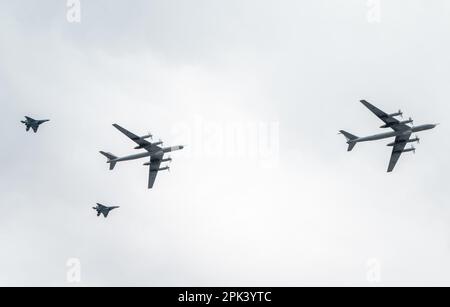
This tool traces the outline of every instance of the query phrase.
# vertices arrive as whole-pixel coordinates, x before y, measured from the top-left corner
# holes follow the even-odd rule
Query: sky
[[[450,166],[447,160],[450,144],[447,134],[449,114],[450,40],[450,4],[446,0],[346,1],[320,0],[172,0],[132,1],[80,0],[79,21],[70,19],[79,2],[47,0],[37,1],[0,1],[0,100],[2,105],[0,167],[0,286],[309,286],[350,285],[359,286],[450,285],[450,214],[447,185]],[[386,173],[390,152],[386,141],[359,144],[348,154],[344,138],[337,133],[341,128],[359,136],[380,132],[381,122],[358,102],[364,98],[389,113],[400,109],[417,124],[442,123],[434,130],[421,133],[416,155],[404,153],[393,173]],[[172,154],[171,173],[160,172],[153,190],[146,190],[148,171],[141,160],[118,164],[112,173],[98,151],[103,150],[119,155],[135,153],[134,144],[111,126],[115,122],[142,136],[150,132],[167,145],[186,145],[185,149]],[[35,134],[26,132],[20,121],[26,116],[52,119]],[[97,202],[120,207],[107,218],[97,218],[92,208]]]

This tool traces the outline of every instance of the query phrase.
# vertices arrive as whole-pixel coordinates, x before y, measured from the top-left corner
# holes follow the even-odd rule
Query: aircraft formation
[[[411,143],[419,143],[420,140],[418,136],[411,137],[413,133],[434,129],[439,124],[426,124],[417,126],[413,126],[413,119],[399,121],[396,117],[403,117],[403,112],[400,110],[394,113],[386,113],[365,100],[359,101],[379,118],[384,123],[380,128],[387,129],[391,129],[392,131],[381,133],[363,137],[359,137],[344,130],[338,131],[346,138],[348,146],[348,151],[352,151],[357,143],[393,138],[395,140],[387,144],[392,150],[387,172],[393,171],[402,153],[411,152],[415,152],[415,147],[404,148]],[[143,152],[120,157],[108,152],[100,151],[100,154],[106,157],[110,170],[114,170],[117,163],[122,162],[146,158],[149,160],[142,165],[149,167],[148,174],[148,189],[152,189],[159,171],[171,170],[169,166],[161,166],[162,163],[173,161],[171,157],[164,157],[168,153],[181,150],[185,147],[181,145],[164,147],[162,141],[153,142],[153,137],[151,133],[143,136],[139,136],[129,131],[117,124],[112,125],[136,144],[135,150],[143,150]],[[36,134],[41,124],[42,125],[50,120],[38,120],[25,116],[26,121],[21,121],[26,127],[26,131],[33,130]],[[117,206],[107,206],[97,203],[97,206],[92,208],[97,211],[97,216],[103,215],[106,219],[112,210],[120,208]]]
[[[117,124],[112,125],[138,145],[134,149],[138,150],[142,149],[146,151],[140,153],[121,157],[117,157],[111,153],[100,151],[101,154],[107,158],[107,162],[110,170],[113,170],[118,162],[134,160],[143,158],[147,158],[150,160],[142,165],[149,167],[148,189],[152,189],[156,180],[157,172],[171,169],[167,166],[161,167],[161,164],[165,162],[171,162],[173,158],[169,157],[165,158],[164,155],[170,152],[181,150],[185,147],[181,145],[168,147],[162,147],[164,141],[152,142],[148,141],[148,139],[152,140],[153,136],[150,134],[143,136],[138,136],[122,127]],[[44,123],[50,120],[36,120],[25,115],[26,120],[21,122],[26,125],[26,131],[32,130],[37,133],[39,126]],[[97,206],[92,208],[97,211],[97,216],[103,215],[106,219],[110,212],[115,209],[120,208],[119,206],[107,206],[97,203]]]

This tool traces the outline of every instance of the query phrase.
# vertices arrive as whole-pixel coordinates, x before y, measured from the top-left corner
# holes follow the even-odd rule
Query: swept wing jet
[[[21,121],[21,123],[25,124],[26,128],[26,132],[30,130],[30,128],[35,132],[33,133],[37,133],[39,126],[44,123],[50,121],[48,120],[36,120],[30,117],[26,116],[25,117],[26,121]]]
[[[115,209],[119,208],[121,207],[117,206],[108,207],[101,204],[97,203],[97,207],[93,207],[93,209],[97,211],[97,216],[100,216],[102,213],[106,219],[109,213],[109,212]]]
[[[173,160],[169,157],[164,159],[164,154],[174,151],[180,150],[184,148],[184,146],[161,147],[163,143],[162,141],[152,143],[146,139],[153,139],[151,134],[144,136],[138,136],[130,132],[117,124],[112,125],[138,145],[134,149],[142,149],[146,151],[136,154],[122,157],[118,157],[108,152],[101,151],[99,152],[107,158],[107,162],[110,166],[110,170],[114,169],[116,163],[144,158],[149,158],[149,162],[142,164],[145,166],[149,166],[149,170],[148,189],[152,189],[158,172],[171,169],[167,166],[161,168],[161,163],[166,162],[170,162]]]
[[[347,140],[348,147],[348,151],[351,151],[357,143],[378,140],[390,138],[394,137],[396,140],[386,145],[392,147],[392,151],[387,172],[392,172],[396,165],[402,153],[407,152],[415,152],[415,147],[405,148],[407,144],[416,142],[419,143],[420,139],[416,136],[413,138],[410,136],[414,133],[432,129],[436,127],[439,124],[428,124],[416,126],[409,126],[413,124],[413,120],[411,118],[400,121],[394,117],[403,116],[403,112],[399,111],[395,113],[389,114],[382,111],[365,100],[359,101],[385,123],[379,128],[391,128],[393,131],[363,137],[359,137],[340,129],[340,133],[344,135]]]

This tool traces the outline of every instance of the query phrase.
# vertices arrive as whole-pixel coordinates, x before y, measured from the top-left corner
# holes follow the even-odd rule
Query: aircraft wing
[[[32,126],[33,131],[36,133],[37,133],[39,126]]]
[[[161,155],[157,155],[151,156],[150,163],[149,172],[148,189],[152,189],[153,186],[156,179],[157,174],[159,170],[160,166],[162,162],[163,154],[159,154]]]
[[[365,106],[373,113],[385,123],[385,124],[390,125],[391,128],[396,131],[403,131],[410,130],[411,128],[405,124],[401,124],[398,120],[394,118],[389,116],[389,114],[388,114],[374,106],[368,102],[364,100],[361,100],[361,103]]]
[[[134,134],[120,126],[116,124],[113,124],[114,127],[124,134],[133,141],[144,149],[146,149],[148,151],[155,151],[161,148],[157,146],[156,146],[142,138]]]
[[[33,118],[26,116],[25,115],[25,119],[28,121],[33,122],[35,121]]]
[[[392,172],[396,165],[407,143],[405,142],[409,140],[411,133],[407,134],[396,136],[395,143],[399,143],[393,146],[393,148],[388,168],[388,172]]]
[[[97,203],[97,206],[102,209],[106,209],[107,207],[101,204]]]
[[[107,218],[109,213],[109,210],[106,210],[102,211],[102,213],[103,214],[105,218]]]

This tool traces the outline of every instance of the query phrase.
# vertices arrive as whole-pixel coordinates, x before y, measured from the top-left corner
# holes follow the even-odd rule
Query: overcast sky
[[[380,16],[377,12],[377,1],[355,0],[278,1],[260,0],[169,0],[141,1],[81,0],[81,23],[68,22],[66,0],[22,1],[0,1],[0,100],[2,105],[0,167],[0,285],[117,286],[248,286],[373,285],[374,280],[383,285],[450,285],[450,218],[448,181],[450,141],[448,137],[450,61],[450,4],[445,0],[412,0],[380,1]],[[386,173],[390,152],[386,141],[360,144],[349,154],[343,137],[336,134],[341,128],[359,136],[379,132],[380,121],[358,102],[364,98],[389,113],[401,109],[418,123],[442,123],[437,129],[421,133],[416,155],[405,153],[392,174]],[[117,122],[137,134],[152,133],[169,145],[187,144],[185,150],[173,153],[172,172],[159,174],[153,190],[147,190],[148,168],[141,165],[147,160],[120,163],[112,173],[99,149],[119,155],[133,154],[135,145],[110,125]],[[52,119],[36,134],[26,132],[21,121],[24,115]],[[81,266],[81,284],[67,282],[68,259],[79,259]],[[121,206],[106,219],[95,217],[94,203]]]

